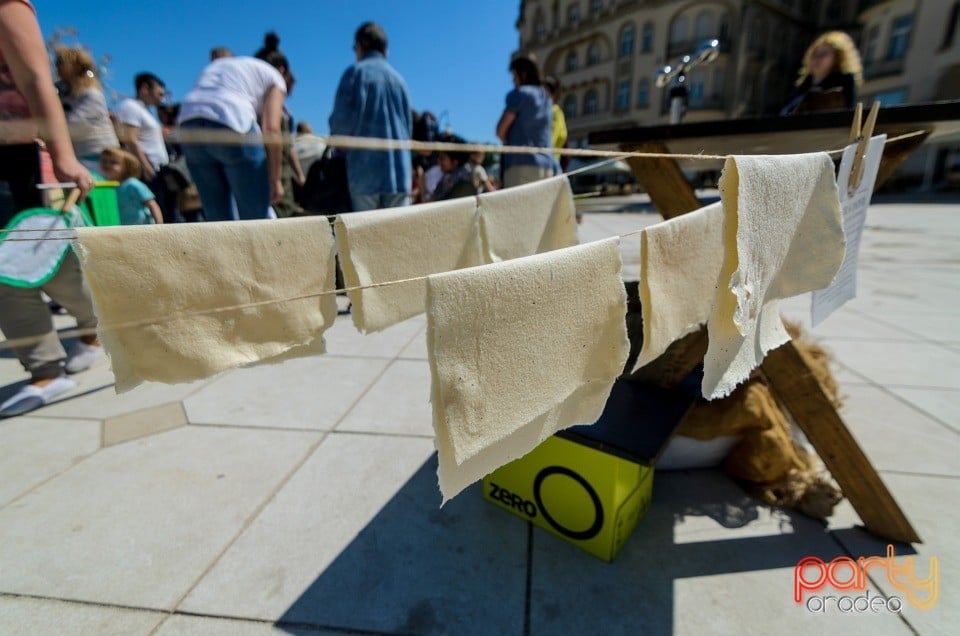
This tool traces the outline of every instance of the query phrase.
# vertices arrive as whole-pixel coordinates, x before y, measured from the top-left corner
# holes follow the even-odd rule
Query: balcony
[[[864,65],[864,79],[869,80],[898,75],[904,72],[905,62],[904,58],[892,59],[877,60],[869,62]]]

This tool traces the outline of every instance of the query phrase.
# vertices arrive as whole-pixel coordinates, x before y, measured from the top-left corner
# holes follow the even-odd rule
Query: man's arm
[[[334,108],[329,120],[331,135],[353,135],[356,129],[356,118],[358,110],[356,106],[354,92],[354,72],[352,68],[344,73],[338,86],[335,101]]]
[[[279,202],[284,193],[281,178],[281,172],[283,149],[281,134],[281,123],[284,97],[284,93],[276,86],[272,86],[267,93],[264,103],[262,114],[262,129],[267,157],[267,164],[271,197],[271,205]]]
[[[497,137],[504,143],[507,143],[507,140],[510,128],[516,119],[516,113],[510,110],[505,110],[502,115],[497,125],[496,130]]]
[[[140,128],[126,123],[121,123],[120,128],[120,140],[123,145],[138,158],[141,164],[144,177],[146,181],[152,181],[155,176],[155,172],[149,160],[143,150],[138,141]]]

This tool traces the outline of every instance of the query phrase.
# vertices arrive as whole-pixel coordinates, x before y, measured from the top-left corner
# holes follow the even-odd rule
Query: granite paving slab
[[[254,618],[330,628],[423,634],[485,633],[518,633],[524,621],[527,529],[523,523],[484,502],[477,487],[470,488],[440,510],[432,441],[423,439],[332,433],[180,606],[183,611],[212,615]]]
[[[0,511],[0,592],[34,595],[145,608],[170,609],[221,552],[319,438],[318,434],[188,427],[104,449]]]
[[[218,378],[184,401],[188,419],[191,424],[203,424],[292,429],[331,430],[379,377],[390,361],[380,358],[346,358],[322,355],[288,360],[280,364],[234,370]]]
[[[46,480],[59,474],[97,451],[101,444],[101,423],[93,421],[74,421],[33,417],[20,417],[0,421],[0,446],[3,456],[0,462],[0,507],[4,506],[17,497]]]

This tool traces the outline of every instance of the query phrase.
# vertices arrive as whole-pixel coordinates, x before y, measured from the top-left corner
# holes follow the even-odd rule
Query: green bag
[[[46,208],[31,208],[18,213],[0,233],[0,283],[22,288],[33,288],[41,286],[52,278],[59,269],[75,235],[73,228],[92,225],[89,217],[79,208],[74,206],[67,212]]]

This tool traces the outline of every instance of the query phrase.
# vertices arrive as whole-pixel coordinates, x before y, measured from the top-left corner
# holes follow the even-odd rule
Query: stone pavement
[[[847,404],[841,413],[926,543],[896,547],[898,556],[914,553],[918,576],[928,575],[931,556],[939,559],[940,597],[934,609],[846,615],[833,606],[822,616],[793,603],[793,567],[800,558],[883,555],[887,544],[858,529],[859,519],[845,501],[827,526],[800,515],[760,505],[718,470],[657,472],[652,507],[613,564],[606,564],[483,501],[476,485],[441,509],[435,473],[423,316],[365,337],[343,315],[328,333],[328,355],[228,373],[186,386],[145,385],[117,397],[106,362],[79,376],[77,391],[30,415],[0,422],[0,634],[330,634],[343,632],[433,634],[941,634],[960,624],[960,548],[952,539],[960,520],[960,359],[960,205],[873,205],[863,245],[859,297],[816,329],[813,334],[837,355],[837,373]],[[581,232],[583,241],[623,233],[658,220],[654,214],[589,212]],[[17,390],[24,377],[10,351],[0,354],[0,400]],[[878,570],[870,572],[870,596],[898,594]],[[787,301],[785,313],[808,324],[809,298]],[[636,276],[637,240],[624,241],[626,274]]]

